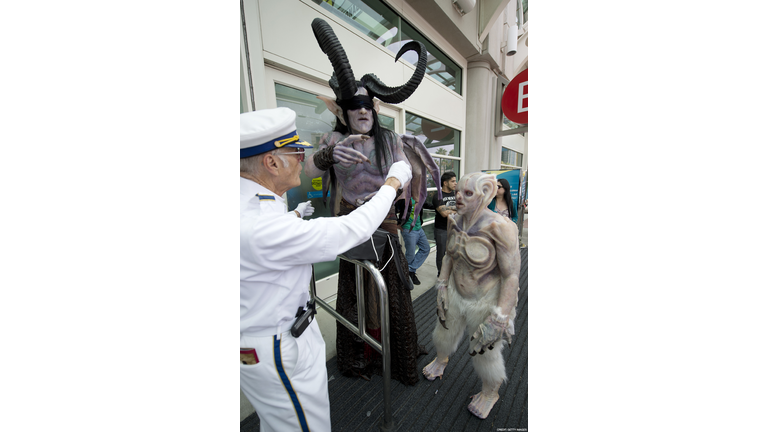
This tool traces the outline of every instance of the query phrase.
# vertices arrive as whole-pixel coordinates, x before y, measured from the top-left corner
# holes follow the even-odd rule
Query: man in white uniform
[[[241,354],[240,377],[241,389],[258,413],[262,431],[331,431],[325,355],[325,343],[314,319],[299,337],[292,336],[290,329],[296,318],[297,310],[307,305],[312,263],[329,261],[369,238],[387,215],[399,188],[411,179],[411,168],[404,162],[396,162],[390,169],[385,183],[371,200],[347,216],[306,220],[301,218],[313,213],[310,201],[301,204],[292,212],[288,212],[282,195],[290,189],[300,185],[304,149],[313,147],[299,139],[295,125],[296,114],[288,108],[278,108],[240,114],[241,159],[240,186],[240,338]],[[354,163],[362,163],[366,159],[361,155]]]

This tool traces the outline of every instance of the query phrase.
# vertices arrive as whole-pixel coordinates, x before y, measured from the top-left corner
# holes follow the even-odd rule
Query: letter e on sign
[[[528,69],[525,69],[510,82],[505,89],[503,94],[501,104],[504,115],[511,121],[518,124],[528,124]]]

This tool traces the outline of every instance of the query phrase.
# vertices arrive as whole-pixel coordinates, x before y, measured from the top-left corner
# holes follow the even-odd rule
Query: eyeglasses
[[[503,189],[505,188],[501,185],[497,185],[498,189]]]
[[[285,153],[279,153],[277,154],[284,155],[298,155],[299,162],[303,162],[305,153],[304,150],[302,150],[300,151],[291,152]]]

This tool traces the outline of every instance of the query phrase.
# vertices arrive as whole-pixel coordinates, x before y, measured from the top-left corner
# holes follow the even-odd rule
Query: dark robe
[[[389,302],[391,377],[405,384],[414,385],[420,380],[417,368],[417,358],[420,352],[418,344],[417,332],[410,291],[401,280],[394,262],[392,260],[381,273],[387,287]],[[337,364],[340,372],[347,376],[381,374],[381,355],[343,325],[337,321]],[[339,278],[336,305],[336,311],[357,326],[357,300],[355,278],[355,265],[340,259]],[[366,326],[369,335],[380,341],[380,319],[378,290],[371,281],[368,271],[363,270],[366,313]],[[393,209],[380,227],[397,236],[397,228]],[[398,243],[393,243],[395,256],[404,268],[408,268],[407,262]],[[342,215],[350,213],[353,208],[343,200],[338,214]],[[387,244],[383,262],[387,262],[392,253],[392,248]]]

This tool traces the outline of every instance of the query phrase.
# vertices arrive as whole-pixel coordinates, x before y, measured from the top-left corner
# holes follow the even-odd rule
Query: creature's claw
[[[431,381],[435,380],[438,376],[442,379],[443,372],[447,364],[448,358],[445,359],[445,363],[438,361],[437,356],[434,360],[424,367],[422,372],[427,379]]]
[[[498,391],[490,395],[485,395],[481,392],[470,397],[472,401],[468,407],[470,412],[481,419],[487,418],[491,410],[499,398]]]
[[[478,353],[474,351],[473,351],[471,353],[470,351],[470,356],[474,356]]]
[[[448,329],[446,325],[446,321],[441,317],[440,312],[438,309],[436,312],[438,316],[438,319],[441,325],[447,330],[449,330]]]

